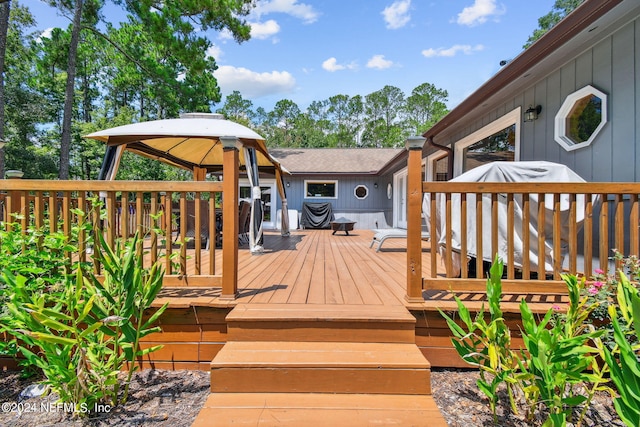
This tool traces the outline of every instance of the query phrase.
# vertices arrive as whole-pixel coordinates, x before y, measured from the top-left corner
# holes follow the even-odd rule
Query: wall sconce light
[[[524,122],[531,122],[537,120],[539,114],[540,114],[542,106],[538,105],[534,107],[530,105],[528,109],[525,111],[524,116]]]
[[[286,187],[290,187],[290,183],[288,180],[286,183]]]
[[[375,183],[374,184],[374,188],[376,188],[377,190],[378,186],[377,182]]]

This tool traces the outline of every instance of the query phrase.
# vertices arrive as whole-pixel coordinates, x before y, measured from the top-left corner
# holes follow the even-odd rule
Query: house
[[[442,172],[451,168],[454,177],[492,158],[481,159],[480,155],[500,154],[511,160],[545,160],[566,165],[590,182],[635,182],[640,174],[638,143],[640,116],[640,49],[640,1],[587,0],[540,39],[507,64],[496,74],[423,135],[428,139],[424,150],[428,181],[438,180]]]
[[[424,181],[444,181],[482,164],[499,160],[516,161],[543,160],[566,165],[588,182],[636,182],[640,174],[640,151],[638,145],[640,116],[640,2],[627,0],[587,0],[536,42],[511,61],[423,135],[427,140],[423,153]],[[275,149],[270,152],[293,174],[287,178],[286,187],[289,208],[299,212],[304,201],[330,201],[337,215],[356,220],[358,228],[406,227],[406,185],[407,179],[406,154],[397,149]],[[330,186],[330,194],[315,195],[308,188],[315,185]]]
[[[315,149],[293,148],[270,149],[271,155],[278,159],[286,170],[291,174],[284,178],[289,212],[300,213],[304,202],[330,202],[335,218],[344,217],[356,222],[355,227],[361,229],[386,228],[394,225],[393,207],[392,202],[394,196],[399,196],[393,192],[393,168],[406,163],[406,150],[389,148],[379,149],[335,148]],[[262,179],[261,186],[272,182]]]

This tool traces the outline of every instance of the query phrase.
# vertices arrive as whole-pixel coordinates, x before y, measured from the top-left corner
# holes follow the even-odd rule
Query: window
[[[359,185],[354,188],[354,194],[356,198],[361,200],[366,199],[367,196],[369,191],[367,186],[363,185]]]
[[[515,125],[511,125],[463,149],[463,170],[466,172],[484,164],[496,161],[514,161],[515,157]]]
[[[555,117],[555,139],[566,151],[572,151],[590,145],[607,121],[607,96],[600,91],[589,85],[569,95],[566,99]]]
[[[447,181],[448,165],[448,161],[449,159],[447,155],[434,160],[434,174],[432,177],[432,181]]]
[[[338,184],[337,181],[305,181],[305,198],[337,198],[337,188]]]
[[[454,162],[455,176],[489,162],[498,161],[519,161],[520,121],[520,106],[505,115],[455,143],[455,151]]]

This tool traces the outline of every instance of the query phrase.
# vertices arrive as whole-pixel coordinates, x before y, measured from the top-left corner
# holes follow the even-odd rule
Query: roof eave
[[[449,113],[422,135],[427,138],[434,138],[448,128],[483,104],[489,98],[511,82],[522,76],[537,63],[554,52],[571,39],[590,26],[597,20],[624,0],[587,0],[550,30],[542,37],[506,65],[493,77],[486,82],[478,89],[454,108]]]

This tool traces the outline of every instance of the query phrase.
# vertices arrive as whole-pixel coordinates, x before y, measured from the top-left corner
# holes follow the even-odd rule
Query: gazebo
[[[283,184],[282,174],[287,173],[277,160],[268,153],[264,138],[252,130],[235,122],[227,120],[220,114],[202,113],[186,113],[175,119],[156,120],[131,124],[112,128],[84,136],[107,143],[107,148],[99,176],[103,180],[114,180],[123,154],[125,150],[177,167],[191,171],[195,181],[204,181],[207,173],[221,172],[223,168],[225,147],[233,147],[239,150],[239,166],[244,165],[252,190],[250,237],[250,253],[261,253],[263,249],[261,245],[263,212],[259,180],[259,171],[275,174],[282,203],[281,235],[289,235],[289,229],[285,188]]]

